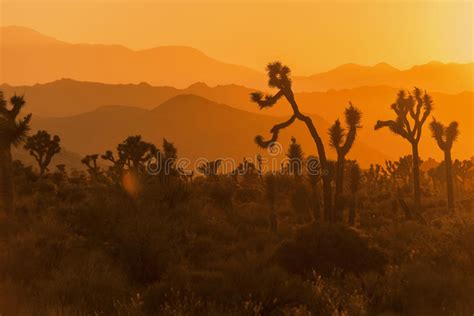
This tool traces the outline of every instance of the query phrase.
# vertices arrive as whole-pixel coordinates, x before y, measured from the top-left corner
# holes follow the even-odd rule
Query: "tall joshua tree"
[[[345,130],[341,125],[339,119],[329,128],[330,144],[337,152],[336,177],[336,183],[334,199],[334,208],[333,217],[336,221],[340,221],[342,218],[342,211],[344,206],[343,197],[343,187],[344,173],[345,157],[350,150],[355,140],[357,131],[360,127],[361,116],[361,112],[351,104],[345,110],[345,121],[347,125],[347,135]]]
[[[39,169],[40,176],[43,176],[49,165],[53,156],[60,152],[61,149],[60,144],[60,138],[56,135],[52,137],[47,131],[40,130],[34,135],[28,137],[25,144],[24,149],[28,150],[30,154],[34,157],[38,165]]]
[[[251,100],[259,105],[260,109],[271,107],[282,97],[285,97],[291,106],[293,113],[291,117],[286,121],[276,125],[270,130],[272,136],[269,140],[265,140],[260,135],[255,138],[256,143],[263,148],[271,147],[277,141],[279,133],[281,130],[291,125],[295,120],[299,120],[305,123],[316,145],[321,166],[322,172],[324,208],[325,219],[329,221],[332,220],[331,186],[330,179],[327,169],[327,160],[324,145],[310,117],[300,112],[298,105],[294,97],[290,76],[290,69],[279,62],[269,63],[267,67],[268,83],[269,87],[278,89],[277,93],[273,95],[268,95],[264,96],[261,92],[255,92],[251,94]]]
[[[422,128],[433,108],[433,102],[431,97],[425,91],[423,94],[419,88],[415,88],[412,95],[402,90],[398,93],[396,101],[391,107],[397,117],[393,120],[382,121],[378,120],[375,126],[375,131],[383,127],[388,127],[391,131],[407,140],[412,145],[413,165],[413,185],[415,205],[416,210],[420,210],[420,160],[418,150],[418,146],[422,133]]]
[[[432,133],[433,138],[436,140],[438,145],[444,154],[444,158],[446,175],[448,205],[449,210],[454,210],[454,198],[453,177],[452,166],[451,149],[453,144],[456,140],[459,134],[457,122],[451,122],[447,127],[434,119],[430,124],[430,128]]]
[[[0,92],[0,212],[4,211],[9,215],[13,210],[14,203],[13,178],[11,147],[12,145],[17,146],[25,139],[29,130],[29,125],[31,118],[31,113],[18,120],[19,113],[25,104],[24,98],[19,96],[13,96],[10,100],[11,107],[9,108],[1,90]]]

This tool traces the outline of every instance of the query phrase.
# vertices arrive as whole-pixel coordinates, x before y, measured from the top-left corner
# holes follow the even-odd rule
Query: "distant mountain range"
[[[194,161],[200,158],[212,159],[221,158],[231,158],[240,162],[243,157],[254,158],[257,152],[268,157],[266,150],[259,149],[253,140],[258,133],[268,138],[271,127],[286,118],[276,117],[242,111],[226,105],[216,103],[195,95],[177,95],[151,110],[125,106],[105,106],[93,111],[74,116],[59,118],[34,118],[33,129],[44,129],[61,136],[64,147],[81,154],[102,153],[108,149],[115,149],[116,145],[131,135],[142,135],[145,140],[161,145],[163,137],[176,144],[180,156]],[[306,154],[315,154],[315,146],[304,125],[298,123],[281,133],[281,142],[285,151],[292,135],[302,144]],[[366,166],[372,161],[382,161],[388,157],[369,146],[361,140],[357,140],[350,157],[357,158],[362,165]],[[321,136],[327,140],[328,123],[316,115],[311,115],[313,121],[320,130]],[[334,157],[333,150],[327,148],[330,156]],[[284,151],[278,158],[283,157]]]
[[[95,113],[95,110],[104,105],[119,105],[140,108],[135,110],[152,110],[162,103],[177,96],[191,94],[199,96],[219,104],[224,104],[243,111],[274,116],[286,116],[290,114],[290,108],[284,99],[272,108],[260,111],[256,105],[250,102],[249,93],[255,90],[235,85],[225,85],[210,87],[203,83],[196,83],[185,89],[179,89],[168,87],[155,87],[145,84],[114,85],[68,80],[60,80],[51,83],[28,86],[13,87],[8,85],[0,85],[0,89],[7,97],[16,93],[25,95],[27,102],[26,110],[35,113],[33,121],[37,121],[39,116],[76,116],[85,112]],[[317,115],[324,123],[320,133],[326,134],[328,122],[333,122],[337,118],[343,118],[344,109],[350,101],[363,112],[362,128],[359,133],[360,139],[378,150],[388,157],[396,157],[410,152],[410,148],[404,140],[393,135],[387,130],[374,131],[373,127],[377,119],[389,119],[393,117],[390,107],[396,97],[397,89],[383,86],[377,87],[364,87],[341,90],[332,90],[325,92],[297,93],[296,98],[303,112]],[[453,150],[454,157],[469,157],[473,155],[474,92],[466,92],[452,95],[443,93],[433,92],[434,106],[433,116],[444,122],[455,120],[459,121],[461,134]],[[442,158],[426,127],[421,143],[421,156],[426,157]],[[177,121],[173,121],[176,129],[184,128]],[[303,133],[300,137],[307,138],[307,134]],[[181,107],[176,100],[176,106]],[[128,122],[122,124],[128,127]]]
[[[284,119],[291,111],[283,99],[272,108],[262,111],[249,101],[249,93],[258,89],[267,90],[265,72],[217,61],[192,48],[171,46],[135,51],[117,45],[68,44],[23,27],[2,27],[0,31],[0,84],[0,88],[7,97],[15,93],[25,95],[27,102],[26,111],[34,112],[33,129],[44,129],[59,134],[66,149],[79,154],[98,153],[112,148],[127,136],[141,134],[146,139],[159,144],[164,136],[175,143],[182,154],[191,159],[206,157],[212,159],[222,156],[237,159],[263,151],[252,142],[256,134],[267,135],[272,125]],[[444,122],[456,120],[460,123],[461,134],[453,150],[454,158],[467,158],[473,155],[474,133],[474,89],[473,84],[474,64],[446,64],[432,62],[405,70],[399,70],[385,63],[369,66],[347,64],[326,72],[305,77],[293,76],[296,98],[302,111],[311,115],[327,145],[327,127],[337,118],[342,118],[344,109],[351,100],[363,113],[362,129],[349,158],[355,158],[363,165],[410,153],[410,147],[405,141],[386,130],[374,132],[373,127],[376,119],[389,119],[393,117],[390,107],[394,100],[398,89],[418,86],[428,91],[434,98],[434,117]],[[281,133],[282,143],[286,146],[291,136],[296,136],[308,153],[315,153],[313,142],[302,124],[297,124]],[[426,127],[419,147],[422,158],[433,157],[439,160],[442,156]],[[334,157],[333,150],[327,146],[327,151]]]
[[[137,51],[118,45],[72,44],[60,41],[27,28],[13,27],[0,27],[0,39],[1,59],[0,82],[16,85],[44,83],[63,78],[109,83],[135,83],[146,82],[150,84],[183,88],[197,82],[204,82],[209,85],[234,84],[257,88],[265,88],[266,80],[264,73],[242,66],[229,64],[216,60],[193,48],[178,46],[166,46]],[[474,91],[473,75],[474,71],[474,63],[462,64],[432,62],[427,64],[413,67],[407,70],[400,70],[383,63],[372,66],[362,66],[354,64],[347,64],[326,72],[305,77],[301,76],[293,76],[295,91],[324,91],[330,89],[343,89],[364,86],[374,86],[385,85],[397,88],[410,88],[417,86],[433,91],[456,93],[467,90]]]

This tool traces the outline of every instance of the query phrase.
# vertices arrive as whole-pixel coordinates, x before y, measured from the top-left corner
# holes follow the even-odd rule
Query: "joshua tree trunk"
[[[290,90],[291,91],[286,91],[285,95],[287,99],[291,105],[294,112],[295,117],[304,122],[309,130],[312,137],[316,145],[321,166],[322,175],[324,211],[324,217],[325,221],[334,221],[334,218],[332,214],[332,205],[331,186],[331,182],[328,165],[323,142],[322,141],[310,117],[304,115],[300,112],[297,104],[294,98],[294,93]]]
[[[419,167],[420,169],[419,163],[420,165],[418,150],[418,144],[416,143],[412,143],[413,166],[413,181],[414,195],[415,209],[417,212],[421,210],[420,207],[421,204],[420,199],[420,172]]]
[[[41,162],[39,162],[40,164],[39,168],[40,174],[39,172],[41,178],[42,177],[43,177],[46,171],[47,166],[45,164],[41,164]]]
[[[309,129],[314,131],[310,132],[312,134],[317,146],[318,154],[320,160],[322,173],[323,195],[323,199],[324,217],[325,221],[334,221],[332,214],[332,207],[331,186],[331,182],[328,165],[325,153],[324,146],[311,121],[310,120],[311,124],[309,125],[307,124]],[[313,127],[311,129],[310,125]]]
[[[450,150],[446,150],[444,151],[445,161],[446,174],[447,190],[448,208],[450,211],[454,210],[454,193],[453,182],[452,167],[452,163],[451,154]]]
[[[344,203],[342,194],[343,192],[344,167],[345,158],[341,155],[337,155],[339,156],[337,161],[336,172],[336,182],[334,198],[334,210],[333,215],[334,221],[341,221],[342,219],[343,205]]]
[[[14,200],[13,183],[12,158],[11,153],[11,149],[10,144],[1,144],[0,147],[0,213],[4,212],[7,214],[11,214],[13,211]]]
[[[355,223],[356,209],[357,202],[355,193],[353,193],[351,197],[351,201],[349,205],[349,224],[350,226],[354,226]]]

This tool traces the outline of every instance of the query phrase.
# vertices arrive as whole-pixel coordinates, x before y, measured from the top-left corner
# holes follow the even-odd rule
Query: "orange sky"
[[[201,1],[119,0],[0,0],[1,25],[18,25],[30,27],[43,33],[69,42],[115,43],[138,49],[162,45],[183,45],[195,47],[220,60],[249,66],[261,70],[269,60],[279,59],[291,65],[296,74],[309,74],[329,69],[340,64],[351,62],[370,65],[383,61],[402,68],[435,60],[446,62],[473,62],[473,38],[474,2],[426,1],[422,2],[404,1],[342,1],[332,2],[310,1],[305,2],[260,0],[254,1],[225,1],[205,2]]]

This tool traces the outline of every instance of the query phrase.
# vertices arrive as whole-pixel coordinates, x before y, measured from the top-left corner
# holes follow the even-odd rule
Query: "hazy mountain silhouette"
[[[215,159],[220,157],[240,160],[244,157],[254,157],[256,153],[266,152],[254,144],[254,139],[257,134],[267,133],[270,129],[280,118],[238,110],[229,106],[216,103],[195,95],[180,95],[170,99],[152,110],[147,110],[134,107],[118,106],[104,106],[94,111],[74,116],[61,118],[35,118],[32,123],[34,129],[44,129],[61,136],[62,144],[73,151],[83,154],[99,153],[111,148],[128,136],[139,134],[145,139],[158,144],[162,142],[163,137],[175,143],[179,150],[179,155],[194,160],[201,157]],[[303,124],[297,124],[284,132],[281,139],[284,146],[289,143],[291,136],[297,137],[308,154],[316,152],[314,146]],[[387,157],[360,141],[355,144],[351,154],[359,160],[362,165],[366,165],[371,161],[381,161]],[[312,115],[313,121],[323,130],[327,130],[329,124],[318,116]],[[324,137],[328,138],[325,132]]]
[[[43,83],[63,78],[111,83],[131,83],[147,82],[154,85],[168,85],[184,88],[196,82],[204,82],[210,85],[225,84],[235,84],[264,89],[266,80],[264,74],[249,68],[218,61],[193,48],[178,46],[166,46],[136,51],[117,45],[81,44],[71,44],[54,39],[27,28],[19,27],[2,27],[0,31],[0,45],[2,53],[2,68],[0,72],[0,82],[9,83],[13,85]],[[388,85],[393,87],[410,89],[414,86],[419,86],[428,90],[455,93],[474,89],[473,75],[474,63],[463,64],[431,62],[427,64],[413,67],[407,70],[399,70],[385,63],[381,63],[374,66],[361,66],[354,64],[343,65],[332,70],[306,77],[293,75],[294,87],[295,91],[319,91],[333,88],[338,89],[366,86]]]
[[[172,97],[182,93],[182,90],[170,87],[153,87],[145,83],[137,84],[106,84],[91,82],[83,82],[67,79],[62,79],[50,83],[42,84],[36,84],[33,86],[20,86],[0,85],[0,90],[4,91],[4,95],[11,95],[15,94],[23,95],[27,98],[29,111],[40,116],[57,117],[74,115],[94,110],[101,106],[108,104],[119,104],[127,106],[135,106],[148,109],[153,108]]]
[[[2,53],[2,69],[0,73],[0,82],[15,84],[29,84],[49,82],[61,78],[73,78],[77,79],[113,83],[125,83],[132,82],[137,83],[145,81],[157,85],[170,85],[178,87],[187,86],[197,81],[203,81],[210,84],[240,83],[250,86],[256,86],[264,80],[263,74],[246,67],[228,64],[213,59],[198,50],[189,47],[175,46],[166,46],[137,51],[131,50],[125,47],[116,45],[82,44],[71,44],[55,40],[30,29],[21,27],[2,27],[0,31],[0,45]]]
[[[330,89],[351,88],[363,86],[374,86],[385,85],[397,88],[411,89],[415,86],[423,87],[425,89],[433,91],[441,91],[451,93],[455,93],[474,90],[474,82],[473,78],[474,68],[474,63],[464,64],[433,62],[422,65],[418,65],[406,70],[400,70],[385,63],[380,63],[374,66],[362,66],[354,64],[346,64],[324,73],[317,74],[307,77],[297,77],[295,84],[299,91],[317,91]]]
[[[275,116],[284,116],[289,115],[290,107],[283,101],[271,108],[260,111],[256,105],[250,102],[249,93],[255,90],[235,85],[225,85],[210,87],[202,83],[194,84],[185,89],[179,89],[168,87],[154,87],[147,84],[130,85],[113,85],[67,80],[60,80],[51,83],[32,86],[14,87],[3,85],[0,88],[8,97],[14,93],[25,94],[28,105],[28,110],[40,116],[70,116],[94,110],[105,104],[118,104],[146,109],[152,109],[164,101],[181,94],[195,94],[215,102],[225,104],[241,110]],[[391,135],[387,130],[375,132],[372,127],[378,119],[391,117],[390,106],[393,102],[398,89],[385,86],[378,87],[364,87],[341,90],[332,90],[325,92],[297,93],[296,97],[303,113],[316,113],[327,122],[332,122],[341,115],[350,100],[363,112],[362,124],[364,128],[359,131],[360,140],[372,143],[374,147],[391,157],[410,150],[403,141]],[[447,121],[457,120],[460,124],[461,135],[452,155],[460,157],[471,157],[473,152],[474,132],[472,127],[474,122],[473,116],[474,92],[466,92],[455,95],[435,92],[430,93],[434,99],[434,107],[433,116],[440,120]],[[420,146],[422,157],[431,156],[441,159],[440,154],[432,148],[437,145],[433,140],[427,137],[423,137]]]
[[[255,90],[235,85],[221,85],[214,87],[210,87],[204,83],[196,83],[184,89],[179,89],[171,87],[153,86],[145,83],[135,84],[107,84],[91,82],[82,82],[69,79],[62,79],[44,84],[36,84],[32,86],[11,86],[6,84],[0,85],[0,90],[7,95],[17,94],[26,96],[28,100],[28,110],[41,116],[57,117],[74,115],[94,110],[101,106],[108,104],[118,104],[128,106],[134,106],[147,109],[152,109],[172,97],[182,94],[195,94],[216,102],[227,104],[245,110],[259,112],[250,101],[249,94]],[[284,116],[287,112],[281,112]]]

